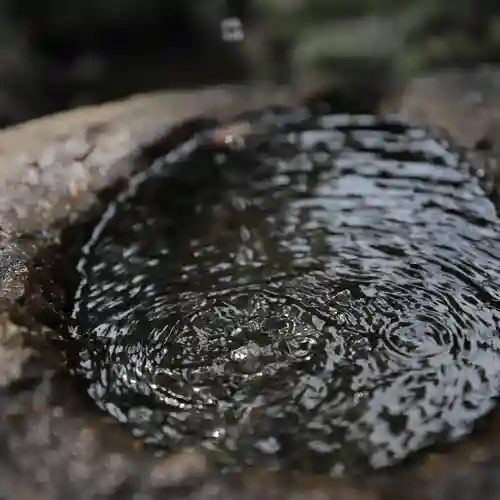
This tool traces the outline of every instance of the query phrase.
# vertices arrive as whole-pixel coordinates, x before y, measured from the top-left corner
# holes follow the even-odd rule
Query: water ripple
[[[80,344],[78,373],[88,381],[89,392],[96,402],[151,443],[167,448],[196,444],[211,449],[223,463],[236,467],[251,463],[296,467],[334,475],[390,465],[429,444],[460,438],[494,405],[500,389],[499,353],[500,245],[497,215],[468,166],[447,143],[405,123],[364,116],[318,115],[277,111],[271,133],[248,137],[243,149],[212,143],[207,132],[169,155],[133,181],[130,189],[112,203],[83,250],[78,267],[82,281],[75,298],[72,335]]]

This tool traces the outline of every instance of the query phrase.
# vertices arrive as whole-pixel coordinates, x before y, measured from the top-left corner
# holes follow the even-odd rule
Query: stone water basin
[[[237,467],[268,463],[336,475],[390,466],[426,445],[456,439],[469,432],[473,423],[493,407],[500,386],[499,355],[500,232],[493,203],[486,197],[468,163],[447,142],[394,119],[363,115],[342,115],[307,107],[272,110],[237,118],[262,131],[229,138],[226,145],[209,126],[137,175],[98,220],[76,266],[82,280],[76,289],[68,345],[79,344],[75,371],[86,379],[90,395],[102,407],[151,443],[168,449],[198,445],[217,452],[223,462]]]
[[[396,118],[340,114],[322,106],[268,107],[281,99],[269,94],[259,102],[236,106],[219,121],[195,121],[168,134],[153,133],[138,144],[156,144],[134,154],[102,160],[92,188],[79,189],[51,164],[47,171],[65,182],[50,185],[47,200],[28,198],[23,210],[8,211],[5,253],[22,273],[7,265],[11,288],[6,287],[6,343],[10,350],[1,433],[7,438],[0,480],[20,483],[15,477],[34,477],[18,487],[17,498],[40,491],[44,498],[59,498],[70,490],[81,498],[142,495],[149,498],[303,498],[448,498],[458,487],[462,499],[470,492],[491,491],[495,459],[494,408],[497,391],[497,218],[494,206],[465,155],[443,136]],[[169,126],[149,109],[153,131]],[[30,211],[30,202],[46,208],[43,218]],[[26,179],[13,183],[8,195],[21,192]],[[132,182],[116,182],[123,174],[133,171]],[[267,110],[237,115],[243,107]],[[200,114],[216,115],[210,93],[210,108]],[[95,199],[90,193],[111,185]],[[98,127],[96,137],[102,141],[106,134]]]

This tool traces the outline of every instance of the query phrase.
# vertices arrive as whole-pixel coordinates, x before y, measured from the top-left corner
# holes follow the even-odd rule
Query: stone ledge
[[[269,500],[378,500],[470,500],[478,498],[493,500],[500,496],[500,452],[499,413],[495,412],[473,437],[447,449],[428,453],[408,464],[352,481],[335,481],[324,478],[306,477],[284,478],[270,472],[251,471],[237,478],[225,478],[213,473],[201,454],[188,452],[166,458],[155,457],[113,420],[95,410],[60,366],[47,360],[35,349],[24,345],[23,340],[38,333],[15,325],[8,313],[0,318],[0,359],[9,361],[0,363],[0,481],[0,496],[6,500],[49,500],[113,498],[134,499],[172,499]],[[29,251],[16,253],[16,241],[11,238],[17,233],[32,234],[33,252],[57,237],[57,232],[43,232],[73,213],[82,213],[94,203],[96,191],[130,174],[137,151],[161,138],[172,124],[196,116],[212,114],[223,119],[252,108],[290,102],[291,98],[287,90],[258,87],[221,87],[193,92],[163,93],[133,97],[124,101],[81,109],[26,123],[0,133],[0,225],[3,229],[5,256],[22,266],[29,265]],[[462,146],[474,146],[499,114],[500,72],[488,73],[460,73],[422,78],[412,83],[403,94],[387,100],[381,109],[399,112],[413,121],[444,128]],[[13,288],[12,300],[18,297],[22,282]],[[481,100],[468,98],[482,94]]]

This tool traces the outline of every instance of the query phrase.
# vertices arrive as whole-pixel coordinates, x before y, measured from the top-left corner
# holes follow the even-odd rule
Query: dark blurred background
[[[500,1],[496,0],[0,0],[0,127],[56,111],[122,97],[132,93],[164,88],[190,87],[214,83],[261,78],[307,86],[344,86],[356,81],[372,81],[373,85],[388,86],[422,72],[449,67],[470,67],[500,61]],[[225,21],[234,17],[242,21],[246,33],[243,41],[226,41],[222,33]]]
[[[0,127],[63,109],[122,97],[132,93],[164,88],[186,87],[247,78],[247,67],[241,54],[243,44],[224,41],[221,31],[223,20],[234,17],[252,19],[250,2],[246,0],[0,0]]]

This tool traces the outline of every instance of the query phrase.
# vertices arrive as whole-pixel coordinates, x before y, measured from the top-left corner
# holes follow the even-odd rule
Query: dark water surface
[[[158,161],[110,206],[85,247],[78,267],[82,281],[76,294],[71,335],[81,341],[78,372],[88,380],[89,392],[98,404],[151,443],[166,447],[201,445],[213,451],[226,465],[260,464],[339,474],[390,465],[427,445],[458,438],[469,432],[474,421],[491,409],[500,390],[500,240],[496,212],[464,160],[443,141],[393,119],[310,113],[305,109],[268,114],[259,121],[275,123],[265,134],[248,137],[240,147],[215,143],[202,133]]]

